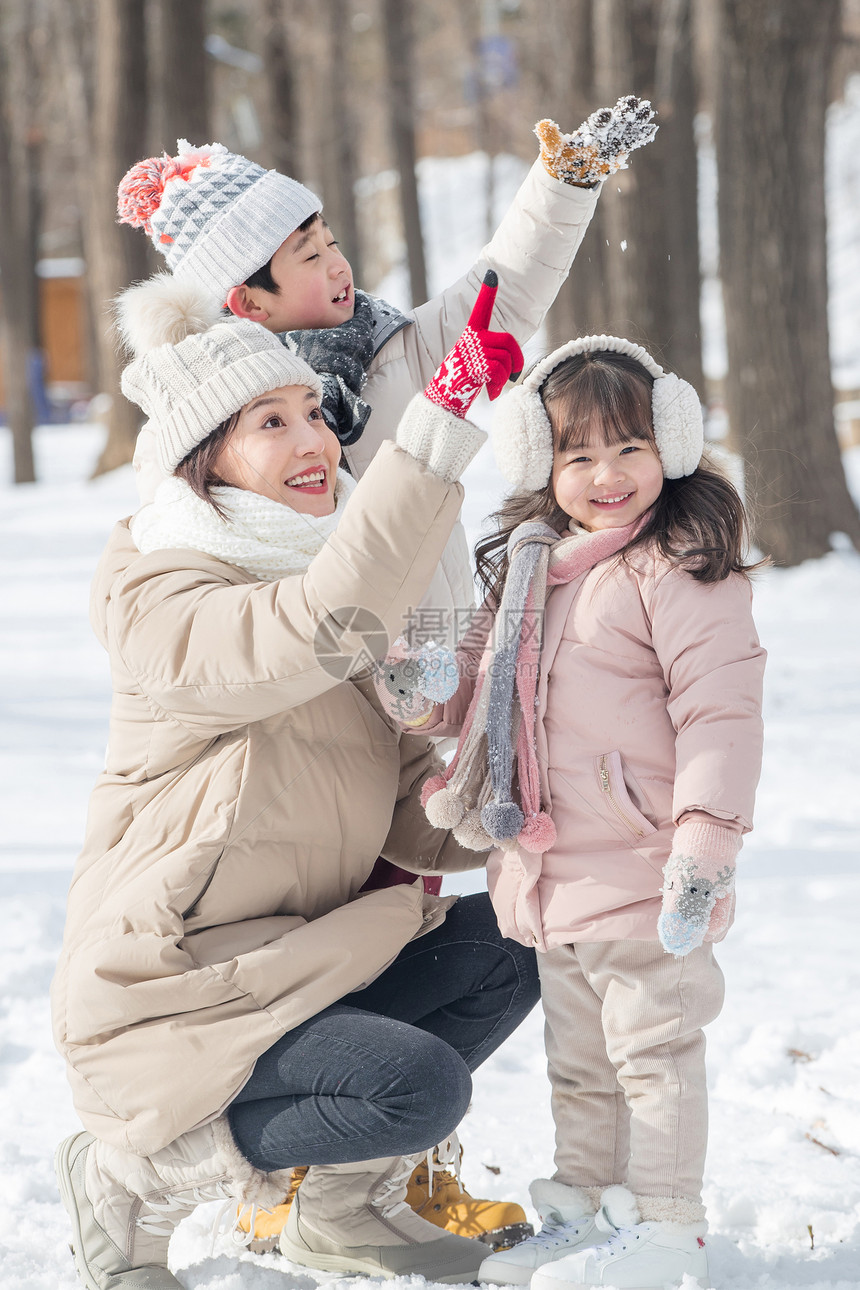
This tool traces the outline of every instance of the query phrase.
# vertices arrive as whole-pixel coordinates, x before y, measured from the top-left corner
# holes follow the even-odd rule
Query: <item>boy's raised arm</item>
[[[425,379],[462,329],[487,268],[497,271],[500,282],[495,314],[497,325],[512,333],[522,346],[538,329],[568,274],[592,216],[604,180],[626,165],[630,152],[650,141],[656,132],[653,109],[648,101],[625,95],[613,108],[598,109],[572,135],[563,134],[553,122],[541,121],[535,129],[542,149],[495,233],[469,271],[443,293],[414,310],[416,326],[404,331],[404,345],[414,347],[418,376]]]

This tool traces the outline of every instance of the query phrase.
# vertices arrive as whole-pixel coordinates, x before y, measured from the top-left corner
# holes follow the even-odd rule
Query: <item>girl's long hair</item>
[[[748,540],[748,523],[744,504],[733,485],[713,462],[704,459],[691,475],[677,479],[666,479],[640,533],[624,549],[619,558],[626,559],[636,549],[653,542],[664,556],[703,583],[717,582],[736,572],[746,574],[759,565],[745,563]],[[575,450],[597,433],[607,445],[622,445],[637,439],[647,439],[657,451],[651,415],[652,376],[633,358],[609,350],[572,356],[552,371],[539,390],[553,429],[554,449],[563,452]],[[555,500],[551,478],[543,489],[511,495],[490,518],[496,523],[496,532],[478,542],[475,549],[478,576],[486,593],[499,603],[508,571],[507,540],[521,522],[542,520],[562,534],[571,520]]]

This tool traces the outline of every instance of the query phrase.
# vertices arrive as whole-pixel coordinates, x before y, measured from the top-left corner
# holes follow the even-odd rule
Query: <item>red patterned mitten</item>
[[[664,880],[662,910],[658,920],[658,936],[665,950],[681,958],[708,940],[714,940],[726,933],[734,891],[735,861],[741,845],[740,835],[720,825],[688,821],[676,827],[670,857],[663,871]]]
[[[486,385],[490,399],[496,399],[508,379],[516,379],[523,367],[523,356],[517,341],[509,333],[488,331],[488,327],[498,287],[498,279],[494,270],[488,270],[466,327],[456,344],[445,358],[423,393],[427,398],[460,418],[464,416],[482,388]]]

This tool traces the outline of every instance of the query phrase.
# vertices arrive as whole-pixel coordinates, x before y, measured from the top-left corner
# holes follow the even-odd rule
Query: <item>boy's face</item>
[[[271,273],[280,290],[275,293],[256,288],[246,289],[267,317],[258,319],[271,332],[302,329],[332,328],[353,317],[355,302],[351,267],[340,251],[327,224],[319,217],[307,230],[297,230],[286,239],[272,257]]]

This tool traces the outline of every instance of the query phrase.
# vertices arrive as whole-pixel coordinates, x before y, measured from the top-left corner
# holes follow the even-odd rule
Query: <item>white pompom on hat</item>
[[[179,139],[176,157],[148,157],[129,169],[118,187],[118,221],[144,228],[174,274],[198,281],[221,306],[231,288],[240,284],[268,262],[277,249],[308,218],[322,210],[321,200],[298,181],[263,167],[217,143],[197,147]]]
[[[222,320],[222,310],[213,303],[212,296],[195,281],[175,279],[168,272],[160,272],[128,288],[115,299],[114,308],[117,329],[126,349],[136,356],[163,344],[177,344],[189,335],[202,332]]]
[[[608,352],[624,354],[634,359],[654,378],[652,397],[652,419],[657,448],[665,477],[672,479],[692,474],[700,462],[704,444],[704,432],[701,405],[693,387],[673,374],[667,374],[644,348],[624,338],[595,334],[568,342],[537,364],[518,387],[503,396],[497,407],[493,427],[493,446],[499,470],[516,489],[535,491],[545,487],[552,475],[553,455],[552,427],[539,392],[547,377],[565,360],[578,354]]]
[[[211,324],[211,297],[204,286],[161,274],[124,292],[117,301],[118,324],[126,344],[138,355],[122,374],[121,385],[124,394],[144,411],[154,428],[161,469],[168,474],[217,427],[253,399],[282,386],[307,385],[322,400],[321,378],[305,361],[284,347],[279,338],[257,323],[235,319]]]

